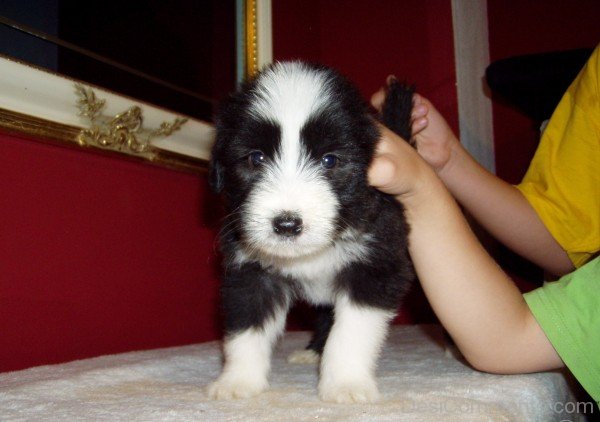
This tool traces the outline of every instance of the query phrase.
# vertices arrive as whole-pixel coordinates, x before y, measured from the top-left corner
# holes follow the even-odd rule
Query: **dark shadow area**
[[[24,2],[16,0],[7,0],[0,3],[0,54],[128,96],[202,120],[211,120],[215,103],[236,87],[236,25],[235,2],[215,0],[175,0],[171,1],[149,0],[144,2],[55,0]]]

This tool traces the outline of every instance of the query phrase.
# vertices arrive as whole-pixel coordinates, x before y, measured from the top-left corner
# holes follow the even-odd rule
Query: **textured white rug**
[[[270,390],[256,398],[233,401],[210,401],[205,394],[204,387],[218,375],[221,367],[221,350],[218,342],[108,356],[0,374],[0,421],[86,420],[119,421],[345,421],[530,421],[577,420],[576,415],[557,413],[566,408],[565,403],[574,401],[563,374],[547,373],[513,376],[497,376],[476,372],[445,351],[441,330],[435,326],[396,326],[392,330],[379,362],[378,377],[381,399],[379,403],[366,405],[343,405],[324,403],[317,398],[317,367],[313,365],[294,365],[286,362],[286,356],[294,350],[304,348],[309,338],[309,332],[287,333],[275,351]]]

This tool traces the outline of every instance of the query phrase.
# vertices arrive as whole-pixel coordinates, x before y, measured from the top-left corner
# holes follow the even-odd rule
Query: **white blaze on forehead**
[[[279,151],[279,160],[284,167],[290,170],[301,166],[305,159],[300,142],[300,130],[309,117],[324,107],[331,97],[329,77],[326,72],[312,69],[300,62],[277,63],[260,75],[257,81],[255,96],[249,111],[257,117],[277,123],[281,129],[281,143]]]
[[[312,69],[300,62],[283,62],[275,64],[260,75],[257,80],[256,89],[256,97],[252,103],[250,111],[257,116],[278,122],[283,126],[301,126],[311,114],[315,112],[325,104],[330,97],[329,78],[326,72]]]

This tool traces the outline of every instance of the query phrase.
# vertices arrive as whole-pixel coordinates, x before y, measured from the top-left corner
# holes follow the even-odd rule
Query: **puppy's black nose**
[[[273,219],[273,228],[274,232],[281,236],[290,237],[299,235],[302,231],[303,227],[303,223],[301,218],[297,214],[288,212],[283,212]]]

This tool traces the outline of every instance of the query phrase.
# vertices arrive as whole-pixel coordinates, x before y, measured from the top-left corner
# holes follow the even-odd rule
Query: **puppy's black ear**
[[[216,193],[220,193],[224,187],[224,168],[219,157],[220,153],[219,148],[216,144],[213,148],[209,165],[209,180],[208,180],[210,188]]]
[[[212,150],[209,165],[209,185],[215,193],[219,193],[223,190],[225,183],[225,179],[226,163],[227,159],[226,155],[227,145],[230,145],[233,138],[238,129],[237,125],[241,114],[241,110],[238,104],[239,102],[240,93],[234,93],[224,100],[219,105],[215,119],[215,141]]]
[[[219,104],[215,118],[215,126],[216,132],[209,165],[209,185],[214,192],[219,193],[225,188],[225,176],[228,159],[227,154],[237,134],[240,130],[240,123],[244,114],[244,110],[247,109],[253,82],[249,81],[244,83],[238,91],[231,94]]]

